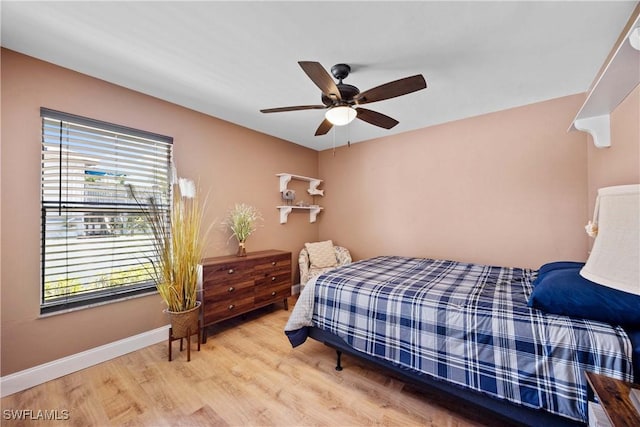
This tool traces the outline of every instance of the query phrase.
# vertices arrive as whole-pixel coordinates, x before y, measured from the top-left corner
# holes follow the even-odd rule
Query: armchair
[[[306,243],[304,248],[300,252],[298,260],[300,271],[300,275],[301,291],[309,280],[327,271],[352,262],[350,251],[344,247],[333,245],[332,241],[326,241],[315,243]],[[332,249],[335,257],[335,261],[330,257],[321,258],[323,249],[326,255],[327,250]]]

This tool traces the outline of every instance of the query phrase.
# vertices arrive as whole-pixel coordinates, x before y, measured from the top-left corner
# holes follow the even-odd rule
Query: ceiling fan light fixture
[[[640,26],[638,27],[637,27],[631,31],[628,38],[630,43],[633,48],[640,51]]]
[[[353,121],[356,118],[357,114],[356,110],[349,106],[342,105],[330,108],[325,114],[325,118],[335,126],[341,126],[346,125]]]

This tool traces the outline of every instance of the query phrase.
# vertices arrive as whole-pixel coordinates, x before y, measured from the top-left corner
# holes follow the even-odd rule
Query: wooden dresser
[[[283,300],[285,309],[288,310],[288,298],[291,294],[291,283],[292,263],[291,252],[276,250],[267,250],[248,253],[246,257],[240,257],[233,255],[209,258],[203,259],[203,288],[201,297],[203,322],[203,342],[206,342],[206,327],[233,317]]]
[[[640,390],[640,385],[623,381],[592,372],[586,371],[585,375],[587,382],[587,398],[588,402],[589,426],[612,426],[617,427],[636,426],[640,426],[640,413],[634,406],[630,397],[630,390],[633,388]]]

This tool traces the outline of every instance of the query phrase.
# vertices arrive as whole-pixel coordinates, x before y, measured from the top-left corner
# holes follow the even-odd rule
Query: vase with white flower
[[[246,248],[246,241],[251,234],[257,229],[258,222],[262,220],[262,217],[260,213],[255,207],[242,203],[240,204],[236,204],[233,209],[231,209],[225,221],[225,225],[231,230],[231,237],[235,237],[238,242],[238,250],[236,255],[242,257],[247,255]]]

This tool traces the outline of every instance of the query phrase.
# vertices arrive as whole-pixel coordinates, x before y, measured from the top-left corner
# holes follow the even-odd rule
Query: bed
[[[587,422],[587,390],[584,374],[586,370],[633,382],[633,344],[624,328],[600,321],[550,313],[528,306],[540,270],[491,266],[444,260],[391,256],[380,256],[339,267],[310,281],[301,293],[285,328],[289,340],[294,348],[312,337],[338,350],[337,369],[341,368],[340,355],[344,351],[384,366],[412,382],[442,391],[521,423],[532,425],[578,425]]]

